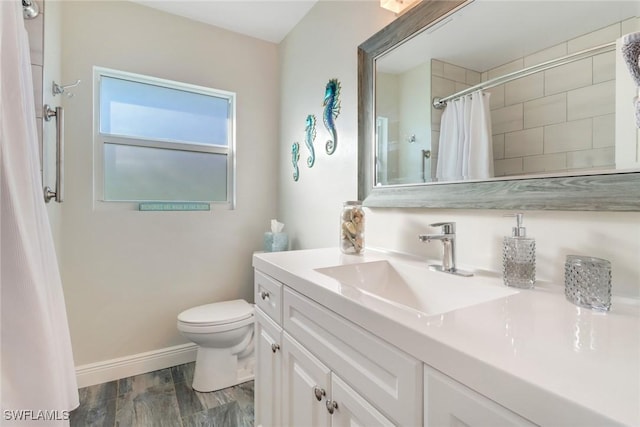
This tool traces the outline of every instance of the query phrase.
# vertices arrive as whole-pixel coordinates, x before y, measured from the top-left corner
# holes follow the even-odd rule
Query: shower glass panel
[[[221,154],[163,149],[106,143],[104,147],[104,192],[105,200],[117,201],[227,201],[227,155]]]

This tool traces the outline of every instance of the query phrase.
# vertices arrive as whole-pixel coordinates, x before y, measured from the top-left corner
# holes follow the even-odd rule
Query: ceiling
[[[281,42],[284,38],[306,14],[318,0],[131,0],[136,3],[205,23],[232,31],[275,43]]]

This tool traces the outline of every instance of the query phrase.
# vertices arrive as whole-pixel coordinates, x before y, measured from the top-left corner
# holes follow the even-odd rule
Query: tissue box
[[[288,248],[288,234],[284,232],[275,233],[269,232],[265,232],[264,237],[264,251],[269,252],[286,251]]]

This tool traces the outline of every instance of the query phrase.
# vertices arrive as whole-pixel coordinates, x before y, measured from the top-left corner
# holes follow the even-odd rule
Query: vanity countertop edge
[[[538,286],[534,289],[440,314],[428,316],[400,309],[391,314],[373,310],[340,293],[338,281],[314,270],[339,265],[385,260],[403,255],[368,249],[362,255],[344,255],[336,248],[306,250],[253,254],[253,267],[277,280],[472,389],[540,425],[557,425],[559,413],[582,425],[640,425],[640,304],[634,300],[614,301],[610,313],[601,313],[576,306],[565,299],[562,285]],[[401,259],[406,262],[424,262],[428,260]],[[497,277],[492,284],[503,286]]]

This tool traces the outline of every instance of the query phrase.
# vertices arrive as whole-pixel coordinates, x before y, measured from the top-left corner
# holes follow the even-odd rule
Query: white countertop
[[[255,254],[252,262],[254,267],[384,339],[411,355],[537,424],[553,426],[621,425],[640,426],[640,302],[633,300],[613,300],[611,311],[602,313],[579,307],[565,300],[563,285],[537,284],[536,288],[441,314],[429,316],[389,305],[375,307],[364,305],[348,293],[338,281],[313,269],[394,258],[415,265],[427,262],[411,257],[368,249],[363,255],[344,255],[336,248]],[[500,276],[478,271],[475,277],[467,278],[471,287],[474,280],[497,286],[503,286]],[[436,280],[445,273],[429,272],[428,280]]]

